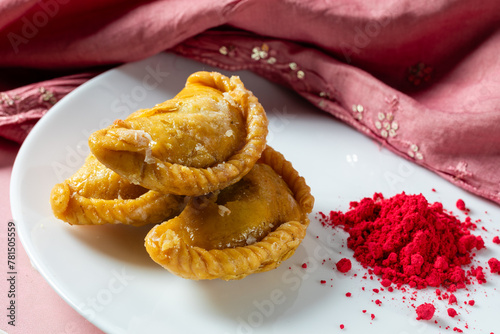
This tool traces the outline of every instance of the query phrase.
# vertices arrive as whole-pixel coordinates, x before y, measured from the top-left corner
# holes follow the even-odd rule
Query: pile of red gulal
[[[468,216],[464,223],[444,210],[441,203],[430,204],[423,195],[409,195],[402,193],[390,198],[386,199],[379,193],[375,193],[372,198],[365,198],[358,202],[351,202],[349,212],[331,211],[329,215],[320,213],[322,225],[333,227],[341,226],[348,233],[347,246],[354,251],[354,257],[361,264],[380,277],[382,285],[387,287],[393,284],[400,288],[405,284],[416,289],[445,287],[449,292],[464,288],[475,279],[480,284],[487,282],[482,267],[471,265],[475,250],[479,250],[485,247],[482,237],[471,234],[470,230],[476,228]],[[430,304],[423,304],[417,310],[418,320],[430,320],[435,308]],[[500,273],[499,261],[493,258],[488,261],[491,273]],[[463,211],[467,210],[463,201],[459,200],[456,206]]]

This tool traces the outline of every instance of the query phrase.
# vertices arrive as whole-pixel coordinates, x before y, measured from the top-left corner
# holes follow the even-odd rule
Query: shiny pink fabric
[[[144,58],[168,49],[188,57],[229,69],[250,69],[269,79],[290,87],[320,108],[334,115],[398,154],[437,173],[454,184],[500,204],[500,56],[500,2],[496,0],[474,1],[470,0],[404,1],[301,1],[297,0],[195,1],[116,1],[21,0],[9,1],[2,0],[0,6],[0,66],[19,66],[43,68],[81,68],[82,72],[94,65],[112,65]],[[6,102],[0,103],[0,116],[8,127],[0,127],[0,135],[7,137],[5,130],[21,132],[16,140],[21,141],[26,131],[21,122],[13,123],[13,115],[5,113]],[[40,109],[40,117],[48,107]]]
[[[40,82],[20,87],[0,93],[0,135],[5,138],[16,142],[21,143],[32,128],[41,117],[60,99],[80,85],[97,74],[97,72],[90,72],[76,75],[67,76]]]

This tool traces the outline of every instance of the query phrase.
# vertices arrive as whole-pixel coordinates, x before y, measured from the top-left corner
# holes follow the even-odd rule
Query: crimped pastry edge
[[[309,221],[308,215],[312,210],[314,203],[314,199],[303,177],[299,175],[290,162],[286,160],[282,154],[267,146],[258,162],[266,163],[281,176],[292,192],[302,211],[302,221],[291,221],[282,223],[278,228],[270,233],[261,240],[251,245],[240,247],[208,250],[195,246],[189,246],[171,230],[167,230],[164,236],[156,236],[154,227],[145,238],[145,246],[152,259],[169,271],[184,278],[196,280],[205,279],[215,279],[232,280],[241,279],[253,273],[264,272],[276,268],[293,254],[305,236]],[[165,238],[169,239],[171,246],[162,251]]]

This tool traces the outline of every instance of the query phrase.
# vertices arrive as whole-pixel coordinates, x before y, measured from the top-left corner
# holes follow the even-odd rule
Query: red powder
[[[474,306],[475,305],[475,301],[473,300],[469,300],[468,303],[470,306]]]
[[[456,327],[454,327],[453,330],[454,331],[461,333],[463,332],[460,328]]]
[[[351,293],[349,292],[347,292],[346,295],[346,297],[351,297]]]
[[[495,236],[493,239],[493,242],[496,244],[500,244],[500,240],[499,236]]]
[[[487,283],[486,282],[485,276],[483,272],[483,268],[480,266],[476,267],[478,268],[472,267],[471,266],[471,270],[467,273],[471,276],[475,276],[479,284]]]
[[[447,311],[448,315],[453,318],[453,316],[454,318],[457,314],[456,310],[452,308],[448,308]]]
[[[479,250],[485,246],[482,237],[472,235],[465,225],[455,217],[445,212],[441,203],[429,204],[423,195],[407,195],[403,193],[385,200],[381,194],[376,193],[372,198],[365,198],[358,202],[351,202],[351,210],[345,213],[332,211],[321,223],[330,226],[342,226],[349,234],[347,246],[354,251],[354,257],[365,267],[373,267],[373,273],[396,284],[407,284],[411,287],[421,289],[429,286],[436,287],[445,286],[453,291],[459,288],[464,288],[469,279],[462,267],[471,263],[474,248]]]
[[[416,310],[417,316],[417,320],[431,320],[434,315],[435,309],[434,305],[433,305],[429,303],[425,303],[420,305],[419,305]]]
[[[456,207],[460,210],[462,211],[466,211],[466,208],[465,203],[462,199],[458,199],[456,203]]]
[[[344,325],[342,323],[340,326],[340,329],[344,329]]]
[[[337,262],[336,265],[337,270],[341,272],[342,273],[346,273],[352,268],[352,264],[350,260],[346,258],[343,258]]]
[[[307,264],[305,263],[303,263],[301,267],[305,269],[307,268]]]
[[[448,304],[457,304],[457,300],[455,295],[454,294],[450,294],[448,302]]]
[[[488,263],[490,268],[490,272],[492,273],[496,273],[500,274],[500,262],[499,260],[495,258],[492,258],[488,260]]]

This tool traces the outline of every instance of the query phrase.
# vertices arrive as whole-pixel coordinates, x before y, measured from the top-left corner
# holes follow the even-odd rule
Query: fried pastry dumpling
[[[117,120],[111,126],[93,133],[89,139],[90,150],[103,164],[131,182],[152,190],[179,195],[198,196],[221,189],[236,182],[250,170],[265,148],[268,122],[264,109],[253,94],[245,88],[240,79],[234,76],[230,78],[215,72],[197,72],[188,77],[185,87],[172,99],[161,103],[150,109],[138,110],[124,120]]]
[[[174,274],[189,279],[213,279],[217,278],[225,280],[240,279],[250,274],[267,271],[275,268],[292,255],[305,236],[309,221],[307,214],[312,210],[314,199],[310,193],[310,189],[288,161],[279,153],[268,147],[252,170],[237,183],[226,188],[215,194],[190,198],[184,210],[180,215],[153,228],[145,238],[146,249],[153,260]]]
[[[132,184],[101,164],[93,155],[89,155],[84,164],[75,174],[63,182],[55,185],[51,192],[50,200],[53,212],[56,217],[71,224],[80,225],[123,224],[138,226],[148,224],[157,224],[180,213],[183,207],[184,197],[159,193],[155,191],[151,191],[140,186]]]

